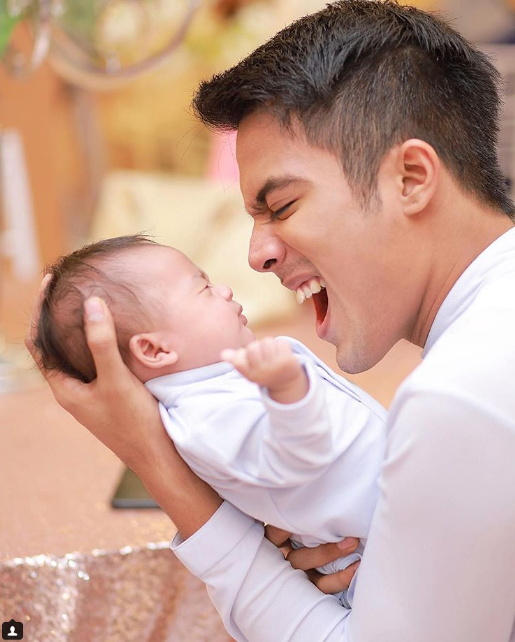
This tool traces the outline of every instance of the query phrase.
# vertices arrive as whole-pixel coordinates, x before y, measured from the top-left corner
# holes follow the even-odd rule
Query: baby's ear
[[[142,365],[148,368],[161,368],[173,365],[178,361],[178,354],[171,347],[168,341],[164,341],[163,338],[156,333],[143,333],[132,336],[129,341],[129,349],[132,356],[135,359]]]

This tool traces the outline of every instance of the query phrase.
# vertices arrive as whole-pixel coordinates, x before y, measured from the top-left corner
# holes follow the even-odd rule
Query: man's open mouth
[[[318,329],[323,323],[326,317],[328,309],[328,298],[326,289],[324,288],[318,293],[313,295],[313,299],[316,315],[316,325]]]
[[[316,323],[318,328],[323,324],[328,310],[328,299],[325,282],[321,279],[317,277],[314,277],[300,286],[296,288],[295,292],[298,303],[301,304],[308,298],[313,298],[316,314]]]

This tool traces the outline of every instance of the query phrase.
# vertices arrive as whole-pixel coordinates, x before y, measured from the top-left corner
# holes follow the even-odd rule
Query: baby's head
[[[156,243],[144,235],[133,235],[104,240],[87,246],[61,258],[46,270],[52,275],[42,304],[36,342],[45,368],[60,371],[86,382],[92,381],[96,376],[95,366],[85,338],[83,312],[83,301],[92,296],[100,297],[107,303],[114,318],[119,349],[123,359],[134,374],[143,381],[172,372],[181,371],[217,362],[223,349],[243,347],[253,340],[253,334],[246,326],[247,321],[239,304],[233,300],[231,288],[224,285],[212,285],[207,276],[179,251]]]

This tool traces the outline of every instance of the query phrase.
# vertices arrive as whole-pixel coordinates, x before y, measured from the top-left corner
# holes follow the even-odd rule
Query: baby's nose
[[[220,285],[216,286],[221,296],[228,301],[231,301],[233,298],[233,292],[231,288],[229,286],[225,285]]]

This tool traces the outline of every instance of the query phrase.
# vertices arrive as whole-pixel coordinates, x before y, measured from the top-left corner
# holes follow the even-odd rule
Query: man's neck
[[[474,260],[490,245],[498,238],[514,226],[509,217],[496,210],[488,208],[465,196],[459,195],[456,202],[453,198],[451,211],[440,211],[433,216],[439,217],[435,229],[438,238],[433,236],[434,246],[437,250],[423,299],[408,339],[423,349],[434,320],[443,302],[458,279]]]

